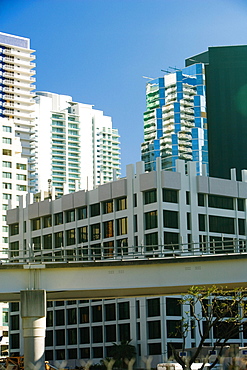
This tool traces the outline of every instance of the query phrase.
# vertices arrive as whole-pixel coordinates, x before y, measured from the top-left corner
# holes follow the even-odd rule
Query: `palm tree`
[[[125,359],[131,360],[131,359],[135,357],[136,353],[136,351],[135,346],[130,344],[131,340],[124,340],[119,343],[121,344],[113,343],[111,350],[111,355],[116,361],[115,366],[121,368],[122,368],[126,367],[125,363]]]

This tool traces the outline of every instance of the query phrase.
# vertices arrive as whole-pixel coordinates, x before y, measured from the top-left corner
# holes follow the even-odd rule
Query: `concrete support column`
[[[26,290],[21,292],[21,312],[23,332],[24,344],[24,366],[25,370],[32,369],[36,368],[41,370],[45,369],[45,360],[44,356],[45,346],[46,317],[46,290]]]

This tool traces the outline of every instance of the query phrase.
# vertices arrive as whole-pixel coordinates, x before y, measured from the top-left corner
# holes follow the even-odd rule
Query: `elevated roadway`
[[[83,262],[78,261],[37,263],[3,263],[0,267],[0,300],[10,302],[20,300],[20,291],[27,290],[45,290],[47,300],[62,300],[129,297],[138,296],[151,296],[177,294],[185,293],[191,285],[203,286],[218,285],[230,288],[247,286],[247,253],[231,253],[229,254],[218,254],[201,256],[180,256],[174,257],[116,260],[110,260]]]

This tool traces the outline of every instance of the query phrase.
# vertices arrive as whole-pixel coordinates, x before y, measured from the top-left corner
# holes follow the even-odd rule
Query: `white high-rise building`
[[[46,190],[51,186],[55,188],[56,193],[59,197],[66,192],[72,192],[80,188],[89,190],[94,188],[100,184],[111,181],[115,178],[120,175],[120,151],[118,130],[112,128],[112,122],[111,117],[105,116],[102,111],[94,109],[92,105],[79,103],[72,101],[72,97],[66,95],[62,95],[46,92],[37,92],[35,97],[36,107],[36,166],[35,191]]]
[[[0,258],[4,256],[5,251],[8,247],[8,227],[6,223],[6,213],[10,199],[17,207],[19,200],[19,196],[25,194],[28,190],[32,192],[32,187],[30,182],[33,172],[32,160],[31,159],[32,153],[34,118],[34,102],[33,97],[35,93],[31,91],[36,87],[33,85],[35,72],[33,69],[35,67],[33,51],[30,48],[30,39],[0,32],[0,132],[1,136],[0,143],[0,197],[1,201],[0,216]],[[0,343],[0,356],[8,355],[8,309],[7,304],[1,303],[0,308],[0,334],[3,338]]]
[[[1,134],[0,155],[0,195],[2,202],[0,224],[0,252],[2,253],[8,246],[8,229],[6,223],[6,211],[8,207],[8,202],[10,198],[14,204],[18,205],[18,197],[29,190],[32,191],[32,187],[28,180],[32,177],[33,169],[31,157],[32,155],[34,117],[34,102],[33,98],[35,85],[33,85],[35,72],[33,69],[36,64],[32,62],[36,57],[32,54],[34,50],[30,49],[30,40],[27,38],[6,34],[0,32],[0,130]]]
[[[30,49],[30,40],[27,38],[0,33],[0,118],[6,118],[9,120],[13,120],[15,135],[20,138],[22,149],[22,155],[29,160],[32,154],[32,149],[33,137],[32,133],[34,125],[34,102],[33,98],[35,85],[33,85],[35,72],[33,69],[35,67],[35,63],[31,62],[36,58],[33,54],[34,50]],[[28,167],[30,179],[33,171],[32,161],[31,160]],[[30,182],[29,186],[29,190],[32,191],[32,186]]]

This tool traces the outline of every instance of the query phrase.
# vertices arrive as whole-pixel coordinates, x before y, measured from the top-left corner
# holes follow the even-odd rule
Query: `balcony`
[[[33,55],[27,52],[28,53],[26,53],[22,51],[17,50],[10,48],[12,49],[6,49],[2,52],[4,52],[4,54],[9,55],[20,58],[21,61],[21,58],[25,59],[30,61],[35,59],[35,55]]]

